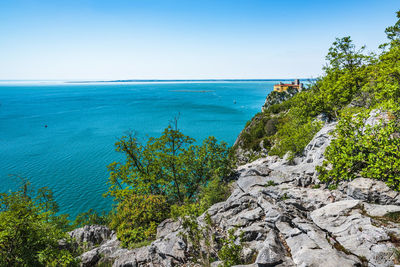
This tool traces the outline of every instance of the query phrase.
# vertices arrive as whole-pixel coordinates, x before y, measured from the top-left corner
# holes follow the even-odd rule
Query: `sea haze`
[[[159,136],[170,120],[179,115],[179,127],[183,132],[199,141],[209,136],[213,136],[232,145],[247,121],[260,110],[266,96],[272,89],[275,81],[215,81],[213,82],[150,82],[132,83],[128,82],[114,83],[31,83],[0,83],[0,191],[5,192],[18,186],[19,177],[28,178],[35,188],[46,186],[53,190],[61,212],[74,216],[91,208],[101,211],[111,209],[111,199],[103,198],[102,194],[107,191],[107,165],[123,158],[114,149],[115,140],[129,130],[135,130],[143,140],[148,136]]]

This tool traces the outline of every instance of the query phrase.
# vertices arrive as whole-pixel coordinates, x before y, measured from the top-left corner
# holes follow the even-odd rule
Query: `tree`
[[[371,72],[373,88],[366,88],[366,90],[373,91],[377,99],[377,103],[384,103],[392,109],[398,107],[398,103],[400,99],[400,23],[400,11],[397,11],[397,17],[398,19],[395,25],[386,28],[385,32],[390,43],[385,43],[380,46],[383,50],[379,57],[379,60]],[[387,50],[384,48],[390,48]]]
[[[110,174],[109,181],[110,187],[108,194],[116,198],[117,201],[124,199],[128,195],[134,194],[145,195],[161,195],[166,197],[167,203],[178,203],[182,204],[186,199],[193,200],[204,186],[215,176],[222,177],[228,176],[231,170],[230,162],[228,158],[229,149],[225,143],[218,143],[214,137],[210,137],[204,140],[200,146],[194,144],[195,140],[185,135],[178,130],[176,120],[173,126],[169,125],[164,131],[161,136],[157,138],[151,137],[145,145],[141,144],[135,134],[129,133],[116,142],[116,150],[125,154],[126,158],[125,163],[115,162],[109,165]]]
[[[30,190],[29,183],[25,183],[18,191],[0,194],[0,266],[61,266],[72,265],[76,263],[74,258],[70,251],[60,248],[59,241],[67,238],[66,232],[67,224],[66,216],[59,216],[55,214],[58,210],[51,191],[47,188],[42,188],[37,191],[35,195],[31,195]]]
[[[367,58],[363,53],[365,49],[365,45],[358,49],[357,50],[350,36],[347,36],[342,38],[336,38],[332,45],[329,49],[329,51],[326,57],[327,63],[325,70],[329,69],[346,70],[353,71],[362,66],[365,62]]]
[[[204,140],[201,145],[196,145],[194,139],[183,134],[177,127],[177,119],[172,124],[168,126],[158,138],[150,137],[145,144],[140,143],[136,135],[129,133],[121,138],[116,143],[116,150],[125,154],[125,162],[115,162],[109,165],[110,174],[109,181],[110,187],[107,195],[114,197],[117,202],[117,210],[112,217],[111,226],[117,230],[117,234],[124,246],[131,246],[135,243],[147,241],[155,237],[156,226],[170,214],[170,207],[185,205],[191,203],[202,203],[202,207],[211,203],[217,198],[207,190],[219,184],[222,179],[231,173],[231,164],[228,157],[229,151],[225,143],[218,143],[214,137],[210,137]],[[198,198],[203,197],[208,198],[201,202]]]
[[[400,10],[396,12],[396,14],[398,19],[395,25],[387,27],[385,30],[387,37],[390,41],[391,46],[395,45],[399,45],[400,39]],[[389,44],[383,44],[382,47],[384,47]]]
[[[324,68],[325,72],[325,76],[319,79],[315,86],[317,90],[322,107],[321,111],[333,119],[337,119],[339,110],[350,103],[354,96],[360,93],[362,87],[369,83],[368,72],[370,71],[369,66],[375,61],[375,57],[373,54],[369,55],[364,54],[365,46],[357,49],[350,37],[349,36],[341,38],[336,38],[331,47],[326,57],[327,63]]]

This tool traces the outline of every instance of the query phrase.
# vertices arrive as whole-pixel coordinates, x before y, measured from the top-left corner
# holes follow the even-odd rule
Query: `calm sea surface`
[[[135,130],[142,137],[159,135],[173,117],[179,115],[179,127],[183,132],[199,141],[211,135],[232,145],[247,121],[260,110],[266,96],[273,88],[274,81],[251,82],[193,82],[137,83],[45,84],[18,84],[0,83],[0,192],[16,189],[20,176],[29,179],[35,188],[46,186],[53,190],[61,211],[74,216],[91,208],[101,211],[111,209],[111,199],[103,198],[102,194],[107,191],[107,165],[120,159],[122,155],[114,151],[114,141],[128,130]]]

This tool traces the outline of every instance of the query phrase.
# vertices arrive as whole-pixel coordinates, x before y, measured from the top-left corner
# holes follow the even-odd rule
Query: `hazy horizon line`
[[[181,82],[190,81],[275,81],[279,80],[286,81],[298,79],[301,80],[315,80],[316,78],[309,77],[305,78],[304,77],[300,78],[296,77],[297,78],[215,78],[195,79],[197,78],[189,79],[156,79],[158,78],[152,79],[113,79],[109,80],[93,79],[51,79],[0,79],[0,82],[54,82],[77,83],[103,83],[111,82],[109,83],[116,82],[176,82],[183,81]]]

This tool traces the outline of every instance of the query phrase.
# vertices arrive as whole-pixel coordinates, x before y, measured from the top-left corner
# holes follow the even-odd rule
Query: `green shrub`
[[[221,240],[222,244],[222,246],[219,252],[218,251],[218,256],[223,262],[222,267],[229,267],[235,265],[241,264],[242,263],[241,253],[243,249],[242,241],[242,237],[236,237],[234,234],[234,229],[230,229],[228,232],[227,238]],[[239,242],[235,241],[239,238]]]
[[[278,123],[279,122],[277,118],[270,118],[266,123],[264,129],[264,133],[265,131],[266,136],[270,136],[274,135],[277,131],[277,127]]]
[[[129,247],[137,243],[150,240],[155,238],[157,227],[159,223],[166,219],[169,211],[168,205],[164,196],[156,195],[147,195],[149,196],[131,194],[118,204],[116,212],[112,216],[110,226],[117,231],[117,236],[124,247]]]
[[[290,151],[295,155],[301,153],[305,147],[311,140],[314,136],[320,129],[322,127],[322,123],[317,121],[309,120],[306,122],[293,115],[285,118],[278,127],[278,131],[275,136],[276,136],[276,143],[274,147],[270,150],[270,155],[277,155],[281,157]]]
[[[213,260],[212,255],[212,249],[215,245],[216,240],[213,234],[215,227],[210,216],[207,212],[205,215],[205,225],[201,226],[198,222],[195,214],[189,214],[182,218],[182,225],[185,231],[179,233],[186,242],[191,244],[191,249],[188,253],[194,262],[201,264],[201,266],[210,266],[210,264]]]
[[[68,222],[65,216],[56,214],[58,211],[57,205],[54,201],[52,192],[47,188],[42,188],[35,192],[30,190],[29,183],[25,183],[18,191],[0,194],[0,266],[76,266],[78,263],[73,252],[59,246],[59,240],[64,239],[68,243],[70,241],[66,232],[68,228]]]
[[[365,124],[368,112],[355,116],[349,115],[342,118],[334,132],[334,138],[325,153],[326,159],[321,167],[316,168],[320,173],[320,180],[327,182],[337,182],[343,180],[350,180],[360,175],[364,177],[385,181],[388,186],[396,190],[400,190],[400,139],[398,136],[400,132],[400,126],[397,119],[393,119],[388,122],[381,121],[380,125],[370,126]]]
[[[201,206],[205,210],[212,206],[213,204],[224,201],[228,198],[230,194],[229,185],[227,182],[223,182],[220,178],[214,178],[204,187],[201,190],[199,198]]]

